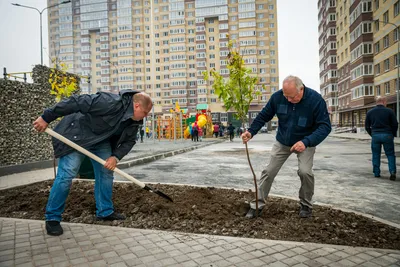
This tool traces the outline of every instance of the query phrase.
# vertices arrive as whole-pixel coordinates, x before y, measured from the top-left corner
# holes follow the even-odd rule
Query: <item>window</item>
[[[386,35],[383,39],[383,47],[385,48],[389,47],[389,35]]]
[[[384,90],[385,94],[390,94],[390,83],[389,82],[385,82],[384,85]]]
[[[389,71],[390,67],[390,59],[389,58],[385,60],[384,61],[384,71]]]
[[[389,21],[389,14],[387,10],[383,15],[383,21],[386,25]]]
[[[375,67],[375,73],[376,75],[380,74],[380,64],[376,64]]]
[[[375,42],[375,53],[379,53],[380,51],[380,45],[379,40],[376,44]]]
[[[380,85],[378,85],[375,87],[376,93],[377,96],[381,95]]]
[[[400,12],[400,1],[398,1],[394,4],[393,9],[394,13],[394,17],[396,17]]]

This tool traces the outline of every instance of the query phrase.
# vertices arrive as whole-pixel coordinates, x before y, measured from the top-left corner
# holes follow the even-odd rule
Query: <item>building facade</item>
[[[99,91],[106,91],[116,93],[124,89],[131,89],[148,92],[154,100],[156,113],[168,113],[177,101],[181,107],[195,113],[198,104],[207,104],[216,119],[227,122],[228,115],[214,93],[211,82],[205,82],[202,72],[214,68],[226,77],[230,76],[227,68],[228,38],[235,40],[235,47],[239,49],[252,73],[259,77],[258,89],[263,93],[250,108],[252,117],[265,105],[271,93],[275,92],[279,87],[278,58],[277,5],[276,0],[98,0],[72,0],[71,3],[49,9],[49,37],[50,57],[56,59],[56,63],[62,62],[68,65],[70,72],[82,75],[90,75],[90,85],[85,78],[81,88],[84,93],[93,93]],[[49,7],[60,0],[48,0]]]
[[[398,39],[400,19],[399,1],[377,0],[320,0],[318,4],[320,25],[320,52],[323,51],[328,39],[327,35],[332,32],[336,34],[336,45],[337,87],[335,91],[333,86],[331,91],[322,77],[333,68],[328,64],[320,64],[321,76],[321,93],[326,101],[330,111],[333,124],[344,127],[356,127],[360,130],[363,130],[366,114],[368,110],[375,106],[375,96],[386,96],[388,100],[388,106],[397,112],[397,94],[396,87],[399,74],[398,61],[399,44]],[[329,62],[327,58],[322,57],[322,63]],[[321,25],[330,25],[325,30]],[[332,100],[337,97],[337,101]]]

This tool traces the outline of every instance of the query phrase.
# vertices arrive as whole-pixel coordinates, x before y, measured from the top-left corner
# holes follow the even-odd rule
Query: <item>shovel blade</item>
[[[166,199],[171,202],[173,202],[172,198],[169,197],[169,196],[162,192],[156,189],[154,189],[146,185],[144,185],[146,186],[142,188],[150,192],[157,194],[162,197]]]

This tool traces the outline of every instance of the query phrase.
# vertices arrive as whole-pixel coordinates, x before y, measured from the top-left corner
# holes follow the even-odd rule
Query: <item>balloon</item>
[[[201,119],[206,119],[206,117],[203,113],[202,115],[198,116],[198,121],[203,120]]]
[[[202,128],[203,127],[204,127],[207,122],[208,121],[204,118],[200,119],[198,122],[198,126]]]

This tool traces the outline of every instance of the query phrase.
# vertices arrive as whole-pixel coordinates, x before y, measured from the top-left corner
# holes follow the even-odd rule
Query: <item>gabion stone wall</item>
[[[33,128],[32,122],[43,113],[44,109],[55,104],[55,99],[53,95],[50,95],[50,86],[48,79],[50,71],[47,67],[38,65],[34,67],[32,77],[35,83],[31,84],[17,81],[0,79],[0,149],[1,153],[0,162],[0,167],[47,160],[53,159],[53,151],[51,143],[51,138],[45,133],[37,133]]]

